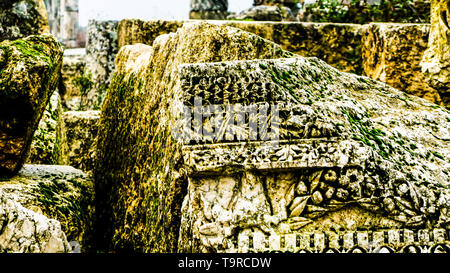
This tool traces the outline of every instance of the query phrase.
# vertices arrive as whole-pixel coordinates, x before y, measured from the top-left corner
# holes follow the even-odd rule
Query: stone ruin
[[[43,0],[1,1],[0,22],[1,33],[0,42],[0,252],[34,252],[47,253],[81,251],[90,251],[92,246],[92,225],[94,217],[94,192],[93,181],[86,173],[69,166],[59,166],[63,161],[65,139],[61,133],[63,132],[61,107],[58,93],[54,91],[58,87],[63,55],[62,45],[52,36],[48,34],[48,26]],[[28,160],[55,166],[25,164]]]
[[[297,5],[298,1],[294,0],[255,0],[252,7],[237,14],[228,12],[228,0],[190,0],[190,9],[189,18],[192,19],[217,20],[244,20],[267,21],[298,21],[296,14],[298,13],[298,9]]]
[[[431,17],[432,29],[430,35],[429,46],[423,57],[422,66],[422,71],[426,77],[427,82],[433,87],[437,89],[446,105],[450,100],[450,74],[449,70],[450,64],[450,8],[450,0],[432,0],[432,6]]]
[[[427,82],[422,71],[421,62],[428,44],[428,36],[430,32],[430,24],[409,24],[375,23],[366,25],[327,23],[281,22],[220,21],[215,20],[208,23],[231,26],[253,33],[279,44],[284,49],[306,57],[319,57],[339,70],[368,76],[375,80],[379,80],[408,93],[425,98],[434,103],[444,106],[449,105],[442,99],[438,90]],[[106,22],[90,21],[89,33],[88,54],[83,60],[88,60],[88,66],[92,68],[84,71],[92,71],[90,78],[98,88],[93,88],[85,95],[79,90],[67,96],[66,101],[76,101],[69,109],[73,110],[82,109],[86,110],[98,108],[104,97],[104,89],[108,86],[114,70],[114,60],[118,49],[125,45],[140,43],[151,45],[158,35],[174,32],[186,22],[191,21],[160,21],[124,20],[119,22],[105,21]]]
[[[220,141],[203,139],[196,142],[185,142],[182,151],[188,182],[187,195],[183,201],[178,250],[182,252],[260,252],[271,251],[304,252],[431,252],[447,250],[449,190],[448,155],[440,155],[435,151],[448,151],[448,143],[441,140],[449,137],[448,111],[442,110],[435,113],[434,121],[441,115],[446,128],[441,128],[438,144],[432,133],[424,133],[431,124],[423,119],[411,127],[411,118],[431,106],[426,101],[407,96],[408,105],[398,102],[404,94],[394,89],[368,79],[338,72],[317,59],[292,58],[266,61],[249,61],[186,65],[180,68],[180,90],[182,103],[191,106],[193,96],[205,97],[203,113],[208,105],[226,105],[279,104],[279,143],[259,142]],[[236,118],[245,117],[241,124],[231,128],[233,132],[249,131],[252,119],[261,121],[261,116],[236,112]],[[226,131],[236,124],[219,123],[207,114],[202,127]],[[241,90],[226,98],[224,90]],[[190,111],[195,113],[195,105]]]
[[[269,42],[237,29],[204,23],[185,24],[174,33],[158,36],[152,47],[140,44],[122,47],[116,59],[116,72],[103,108],[97,146],[97,163],[94,173],[97,189],[98,232],[104,236],[104,247],[152,252],[251,252],[255,251],[322,252],[431,252],[448,251],[449,161],[450,111],[366,77],[340,72],[318,59],[297,57]],[[278,129],[262,135],[249,132],[252,123],[261,123],[260,109],[276,106],[278,114],[268,122]],[[196,97],[202,100],[201,106],[196,106]]]
[[[190,0],[190,8],[189,19],[202,19],[219,20],[223,20],[227,18],[228,12],[228,0]]]
[[[240,252],[283,252],[346,253],[377,252],[428,253],[450,252],[450,146],[450,120],[445,87],[448,1],[433,1],[433,24],[326,24],[296,22],[150,21],[133,20],[90,22],[86,56],[63,54],[61,46],[48,33],[46,18],[42,14],[43,0],[11,1],[9,9],[1,10],[0,26],[8,35],[0,44],[0,109],[0,147],[0,252]],[[201,10],[211,3],[223,4],[212,13],[226,16],[225,1],[194,1]],[[27,21],[9,20],[25,14],[34,14]],[[270,4],[276,1],[255,1],[255,5]],[[25,111],[11,111],[16,106]],[[17,6],[34,11],[25,12]]]
[[[78,20],[79,8],[78,4],[78,0],[44,0],[46,9],[47,11],[50,30],[55,37],[68,48],[73,48],[78,47],[77,37],[79,32]]]

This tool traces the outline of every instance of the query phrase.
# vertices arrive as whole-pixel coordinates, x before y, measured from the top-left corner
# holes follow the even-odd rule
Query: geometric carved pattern
[[[409,253],[450,253],[450,230],[440,229],[422,229],[418,230],[400,229],[391,229],[387,230],[365,231],[330,231],[325,233],[319,231],[294,234],[286,234],[280,235],[274,234],[267,236],[260,232],[255,232],[249,236],[241,234],[238,240],[238,244],[239,252],[295,252],[324,253],[384,253],[388,252]]]

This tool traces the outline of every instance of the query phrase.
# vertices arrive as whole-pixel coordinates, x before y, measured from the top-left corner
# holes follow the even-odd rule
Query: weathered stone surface
[[[279,237],[280,247],[289,250],[326,251],[327,238],[335,237],[334,245],[342,252],[364,251],[377,252],[389,246],[392,251],[403,251],[412,244],[426,251],[449,246],[448,238],[439,236],[431,240],[419,239],[422,233],[449,233],[449,140],[450,113],[441,107],[368,78],[340,72],[316,58],[300,58],[273,60],[261,60],[179,65],[183,63],[218,62],[221,55],[226,60],[244,58],[244,53],[254,48],[273,57],[275,46],[265,42],[273,48],[264,50],[249,46],[260,40],[238,29],[206,24],[187,24],[175,33],[159,36],[152,45],[123,46],[116,62],[116,73],[105,103],[99,133],[95,174],[97,186],[98,208],[106,208],[99,216],[99,225],[115,224],[113,232],[109,231],[116,249],[146,251],[172,251],[176,249],[173,242],[179,229],[178,251],[208,252],[261,251],[275,249]],[[368,229],[388,234],[388,241],[366,237],[366,233],[357,231]],[[269,122],[275,128],[265,126],[261,110],[272,106]],[[314,237],[314,245],[301,245],[304,236]],[[258,133],[248,130],[259,121]],[[192,113],[195,119],[183,117],[183,113]],[[199,97],[202,101],[201,108],[196,103]],[[108,229],[103,225],[101,233]]]
[[[79,11],[79,7],[78,0],[44,0],[47,12],[50,29],[52,33],[59,41],[65,45],[65,47],[73,48],[77,46],[78,23]]]
[[[190,10],[193,11],[210,11],[214,10],[223,11],[227,11],[228,9],[228,1],[226,0],[191,0],[190,3]]]
[[[181,162],[181,147],[170,136],[176,118],[172,109],[179,95],[173,88],[177,65],[184,63],[209,62],[228,60],[287,57],[294,55],[283,50],[277,45],[252,34],[233,28],[202,23],[186,24],[175,33],[159,36],[153,43],[152,47],[140,44],[122,47],[116,59],[116,70],[107,97],[103,106],[97,142],[97,160],[94,172],[96,184],[96,196],[98,219],[98,238],[104,238],[102,246],[124,251],[129,250],[146,252],[155,251],[161,252],[176,251],[180,220],[181,202],[186,190],[186,178],[182,170],[178,167]]]
[[[7,40],[13,40],[32,35],[48,33],[49,31],[47,16],[43,0],[2,0],[0,3],[0,41]]]
[[[271,22],[254,22],[244,21],[240,22],[232,21],[211,21],[208,23],[231,26],[237,28],[253,33],[279,44],[284,49],[306,57],[317,57],[322,59],[331,65],[343,71],[361,74],[363,73],[361,48],[361,40],[364,34],[365,26],[350,24],[305,23]],[[183,25],[183,21],[153,21],[131,20],[121,20],[118,25],[118,41],[119,48],[125,45],[131,45],[137,43],[141,43],[152,45],[155,38],[162,34],[173,32]]]
[[[188,183],[187,194],[182,205],[182,216],[178,251],[185,252],[309,251],[322,252],[330,248],[340,252],[379,252],[385,246],[393,252],[407,252],[412,245],[422,252],[432,252],[438,249],[449,250],[450,201],[450,112],[446,109],[368,78],[340,72],[316,58],[292,58],[290,59],[239,61],[204,64],[186,64],[179,67],[179,81],[174,88],[174,99],[179,99],[177,110],[186,113],[180,119],[178,140],[184,143],[182,150],[184,160],[180,168],[187,171]],[[271,107],[270,117],[255,110],[265,105]],[[251,130],[258,120],[259,124],[257,132]],[[203,99],[201,105],[195,103],[195,97]],[[440,234],[432,238],[426,234]]]
[[[228,13],[227,14],[228,6],[228,0],[190,0],[190,10],[189,19],[202,19],[219,20],[223,20],[227,17]]]
[[[141,43],[149,45],[152,45],[157,37],[163,34],[168,34],[172,32],[176,32],[178,28],[182,27],[182,25],[186,22],[182,21],[169,21],[163,20],[147,21],[135,19],[131,19],[127,20],[122,20],[118,22],[117,31],[118,45],[118,49],[126,45],[132,45],[137,43]]]
[[[351,0],[335,1],[308,1],[302,0],[302,8],[298,13],[298,17],[300,21],[345,23],[366,24],[373,22],[410,23],[430,23],[430,0],[405,0],[395,1],[365,0],[356,2]]]
[[[84,171],[92,171],[94,166],[95,150],[95,143],[98,127],[98,122],[100,118],[100,111],[69,111],[64,113],[64,122],[66,130],[66,138],[68,149],[66,156],[68,157],[68,165],[75,167]]]
[[[266,21],[297,21],[297,19],[289,8],[280,6],[270,6],[262,5],[260,6],[252,7],[248,9],[243,11],[236,15],[231,15],[226,18],[229,20],[243,20]]]
[[[367,25],[323,23],[307,23],[301,22],[297,23],[261,22],[231,22],[211,21],[211,23],[229,25],[253,33],[280,44],[284,49],[306,57],[319,57],[331,65],[345,72],[350,72],[358,74],[366,74],[375,79],[381,80],[395,87],[425,98],[439,104],[444,104],[435,88],[428,85],[423,75],[419,64],[427,44],[429,25],[425,24],[391,24],[379,23]],[[161,34],[173,32],[182,25],[183,21],[158,21],[124,20],[118,24],[119,47],[129,44],[142,43],[151,45],[155,38]]]
[[[99,110],[105,97],[106,90],[111,80],[114,69],[114,61],[118,50],[117,45],[117,21],[100,21],[90,20],[88,27],[88,38],[86,48],[86,70],[84,76],[85,80],[92,82],[92,86],[86,86],[87,89],[81,99],[81,110]]]
[[[373,79],[382,81],[398,89],[406,92],[426,99],[437,104],[442,104],[438,91],[427,84],[421,71],[420,63],[428,42],[429,24],[399,24],[373,23],[369,25],[363,39],[363,65],[365,74]]]
[[[51,36],[31,36],[13,42],[5,41],[0,44],[0,113],[0,176],[13,175],[20,169],[26,159],[35,130],[51,96],[57,85],[62,61],[63,50],[60,44]]]
[[[79,54],[67,55],[67,49],[63,58],[63,64],[61,78],[62,76],[62,86],[60,86],[60,91],[64,108],[70,110],[80,110],[86,107],[82,103],[86,101],[81,99],[85,97],[87,92],[89,91],[93,84],[90,77],[85,76],[86,60],[85,62],[86,54]]]
[[[80,243],[83,252],[91,251],[93,246],[94,198],[94,186],[92,180],[86,174],[81,171],[69,166],[31,165],[25,165],[18,175],[8,180],[0,181],[0,193],[4,198],[17,205],[18,213],[26,208],[27,213],[40,220],[45,219],[44,224],[47,223],[48,232],[55,232],[51,229],[59,230],[58,236],[64,237],[64,247],[67,248],[66,235],[68,241],[73,242],[75,241]],[[15,238],[20,242],[21,235],[26,239],[27,234],[22,235],[18,233]],[[47,250],[51,252],[64,251],[54,248]],[[39,252],[45,252],[44,248],[33,250]],[[38,224],[37,228],[42,228]],[[55,220],[49,220],[47,217]]]
[[[300,1],[296,0],[254,0],[253,3],[254,6],[263,5],[272,5],[277,4],[290,5],[294,5],[298,3]]]
[[[65,138],[65,128],[62,115],[62,109],[61,100],[58,92],[54,92],[40,121],[37,129],[34,134],[29,156],[27,162],[32,164],[67,165],[67,146]]]
[[[425,75],[427,81],[430,85],[438,90],[445,105],[449,108],[450,106],[450,22],[450,0],[432,0],[431,9],[431,28],[428,48],[423,56],[422,67],[422,71]]]
[[[285,7],[289,8],[292,13],[296,18],[300,8],[299,3],[304,4],[304,1],[292,0],[254,0],[253,6],[260,6],[269,5],[274,6]]]
[[[25,253],[59,253],[70,252],[71,248],[67,241],[65,234],[62,230],[59,222],[48,218],[25,208],[15,201],[6,196],[0,188],[0,223],[2,227],[0,234],[0,252]]]

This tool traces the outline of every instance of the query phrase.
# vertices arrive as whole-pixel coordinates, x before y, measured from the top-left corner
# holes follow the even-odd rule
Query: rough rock
[[[83,252],[87,252],[93,250],[94,196],[94,187],[92,179],[81,171],[69,166],[41,165],[25,165],[18,175],[10,179],[6,180],[0,181],[0,192],[4,198],[17,205],[18,213],[23,210],[29,211],[34,211],[28,213],[39,219],[46,219],[48,231],[44,232],[54,232],[53,229],[64,235],[64,243],[67,237],[68,242],[78,242],[81,246]],[[20,242],[22,236],[26,239],[26,234],[22,235],[18,233],[15,238]],[[47,250],[51,252],[61,251],[55,248]],[[37,252],[45,252],[44,248],[34,250]],[[43,226],[37,225],[38,228],[44,230]],[[67,247],[66,242],[63,247]],[[47,218],[55,220],[48,220]]]
[[[276,6],[270,6],[262,5],[260,6],[252,7],[248,9],[243,11],[236,15],[230,15],[226,18],[229,20],[244,20],[265,21],[298,21],[290,9],[286,7]]]
[[[365,26],[350,24],[336,24],[289,22],[217,21],[208,21],[211,23],[230,26],[250,32],[272,41],[280,45],[284,49],[302,56],[309,57],[317,57],[322,59],[331,65],[343,71],[361,74],[363,73],[361,48],[361,40],[364,34]],[[183,25],[184,21],[153,21],[131,20],[121,20],[118,25],[118,42],[119,48],[125,45],[131,45],[137,43],[143,43],[151,46],[155,38],[162,34],[173,32]]]
[[[14,175],[21,167],[26,159],[34,133],[50,98],[57,85],[62,61],[63,50],[60,44],[51,36],[32,36],[11,42],[7,41],[0,42],[0,160],[0,176]]]
[[[254,0],[253,3],[254,6],[263,5],[272,5],[277,4],[290,5],[294,5],[298,3],[300,1],[296,0]]]
[[[81,105],[79,110],[99,110],[103,102],[107,88],[111,80],[114,69],[114,61],[118,50],[117,45],[117,21],[100,21],[90,20],[88,26],[88,36],[86,48],[86,70],[84,74],[83,82],[92,83],[82,87],[86,89],[81,99]]]
[[[65,138],[65,128],[62,115],[63,113],[60,96],[58,92],[54,92],[46,109],[39,123],[37,130],[35,131],[31,145],[30,154],[27,160],[28,163],[35,164],[64,165],[67,163],[67,146]]]
[[[426,99],[437,104],[441,104],[441,99],[437,90],[427,84],[421,70],[420,62],[427,47],[430,26],[427,24],[400,24],[372,23],[368,27],[363,40],[362,55],[363,53],[363,66],[366,75],[376,80],[382,81],[398,89],[406,92]]]
[[[373,22],[400,23],[430,23],[430,0],[410,0],[398,2],[396,1],[367,0],[357,2],[349,0],[337,1],[307,1],[303,0],[302,7],[297,16],[300,21],[319,22],[351,23],[360,24],[367,24]]]
[[[79,54],[74,54],[70,55],[66,54],[69,50],[66,50],[63,59],[63,64],[61,78],[63,84],[60,89],[61,97],[64,109],[73,110],[80,110],[84,108],[82,102],[85,103],[82,99],[90,89],[93,84],[91,81],[91,79],[85,76],[86,56],[83,51]]]
[[[185,22],[183,21],[171,21],[161,20],[147,21],[136,19],[129,19],[125,20],[121,20],[118,24],[117,29],[118,46],[119,50],[122,46],[131,45],[139,43],[150,45],[152,45],[157,37],[163,34],[168,34],[172,32],[176,32],[178,28],[182,27]]]
[[[190,8],[189,19],[206,19],[219,20],[223,20],[227,17],[228,13],[227,14],[228,6],[228,0],[190,0]]]
[[[64,113],[64,122],[66,130],[66,141],[68,148],[67,155],[69,165],[87,172],[92,171],[94,166],[95,150],[95,143],[98,127],[98,122],[100,118],[100,111],[69,111]]]
[[[262,252],[266,251],[311,252],[406,252],[410,251],[429,252],[450,251],[450,241],[447,235],[450,229],[450,112],[446,109],[368,78],[340,72],[318,58],[299,58],[241,61],[180,65],[174,91],[175,106],[171,113],[179,118],[172,136],[182,143],[183,161],[177,169],[185,171],[188,181],[186,198],[183,200],[178,252]]]
[[[418,97],[412,96],[369,78],[341,72],[315,58],[305,58],[220,62],[217,52],[227,60],[249,51],[249,37],[259,42],[257,37],[237,29],[207,24],[186,24],[175,33],[162,35],[152,45],[123,46],[116,61],[116,73],[103,109],[99,131],[95,174],[98,208],[105,208],[99,215],[100,233],[112,237],[115,250],[201,252],[270,251],[274,250],[323,252],[329,247],[341,252],[408,251],[413,246],[423,253],[449,248],[448,233],[450,220],[449,209],[450,154],[449,139],[450,115],[449,111]],[[276,46],[266,42],[272,49],[258,50],[274,57],[287,53],[272,54]],[[314,244],[304,244],[311,241],[301,238],[313,238]],[[114,225],[112,232],[107,229],[108,223]],[[264,109],[271,110],[270,115],[264,115]],[[258,131],[250,131],[257,123]],[[364,230],[373,230],[374,237]],[[178,237],[178,247],[172,242]]]
[[[299,4],[301,1],[303,5],[303,2],[305,1],[293,0],[254,0],[253,3],[254,6],[268,5],[275,6],[282,6],[287,7],[295,14],[298,12],[299,8],[300,7],[296,4]]]
[[[15,201],[6,196],[0,188],[0,223],[2,228],[0,234],[0,252],[5,253],[61,253],[70,252],[71,248],[61,227],[59,222],[48,218],[25,208]]]
[[[439,92],[444,103],[449,109],[450,105],[450,22],[450,0],[432,0],[431,5],[431,28],[428,48],[425,53],[421,64],[422,66],[422,71],[425,75],[427,82]]]
[[[77,39],[79,23],[78,19],[79,17],[79,5],[78,0],[44,0],[48,16],[48,19],[50,30],[55,37],[68,48],[73,48],[77,46]]]
[[[43,34],[48,33],[49,31],[47,16],[43,0],[2,0],[0,3],[0,41],[7,40],[13,40],[25,37],[30,35]]]
[[[159,36],[151,46],[140,44],[122,47],[116,59],[116,70],[102,109],[97,145],[97,159],[94,172],[98,221],[97,225],[98,233],[97,237],[105,239],[100,247],[124,251],[161,252],[176,251],[180,220],[181,202],[186,190],[186,178],[183,173],[175,171],[181,159],[181,149],[170,136],[175,117],[171,115],[174,100],[173,95],[178,96],[172,87],[175,79],[177,66],[183,63],[210,62],[228,60],[288,57],[294,55],[282,50],[278,45],[247,32],[233,28],[202,23],[188,23],[174,33]]]

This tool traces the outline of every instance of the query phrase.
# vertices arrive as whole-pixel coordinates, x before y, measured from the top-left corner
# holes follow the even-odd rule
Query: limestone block
[[[0,223],[2,227],[0,234],[0,252],[5,253],[61,253],[70,252],[71,249],[69,244],[59,222],[25,208],[17,202],[11,199],[0,189]]]
[[[94,166],[95,150],[95,143],[98,127],[98,122],[100,118],[100,111],[68,111],[63,114],[66,136],[66,141],[68,149],[66,156],[69,165],[87,172],[92,171]]]
[[[226,0],[191,0],[190,5],[190,10],[193,11],[211,11],[215,10],[222,11],[227,11],[228,7],[228,1]]]
[[[225,19],[228,14],[227,12],[228,8],[228,0],[190,0],[190,10],[189,19],[206,19],[221,20]]]
[[[296,0],[255,0],[253,1],[254,6],[262,5],[273,4],[293,5],[294,5],[300,1]]]
[[[441,98],[437,90],[428,85],[422,73],[420,63],[428,42],[429,24],[385,24],[373,23],[369,25],[366,33],[363,38],[363,66],[366,75],[376,80],[382,81],[398,89],[413,95],[419,96],[437,104],[442,104]]]
[[[77,46],[79,8],[78,0],[44,0],[47,11],[49,24],[51,33],[67,48],[73,48]]]
[[[172,136],[182,143],[183,164],[188,177],[187,193],[183,202],[178,251],[203,252],[271,251],[269,234],[287,234],[309,239],[310,244],[302,244],[302,238],[291,251],[324,252],[327,248],[324,238],[336,234],[342,238],[338,243],[340,252],[405,252],[416,248],[420,252],[433,252],[438,246],[449,250],[450,241],[443,242],[424,236],[440,229],[449,230],[449,163],[450,112],[421,98],[403,92],[369,78],[341,72],[315,58],[290,58],[274,60],[259,60],[179,65],[179,82],[174,88],[181,101],[176,109],[183,112]],[[416,236],[412,246],[402,239],[401,229],[411,230]],[[252,111],[252,107],[259,107],[269,104],[272,108],[270,121],[259,111]],[[253,237],[253,248],[233,240],[244,236]],[[382,234],[383,242],[371,237],[363,230],[373,230]],[[247,106],[246,116],[235,110]],[[263,136],[268,133],[277,135],[268,139]],[[254,131],[255,120],[262,124]],[[234,136],[230,139],[226,135],[228,131]],[[194,102],[201,97],[201,104]],[[216,109],[211,114],[208,109]]]
[[[31,144],[33,135],[43,114],[49,100],[57,85],[62,61],[63,50],[60,44],[51,36],[31,36],[13,42],[5,41],[0,44],[0,116],[0,176],[7,176],[15,174],[22,166],[25,160]]]
[[[86,90],[84,95],[81,99],[81,109],[77,110],[99,110],[106,94],[106,90],[111,80],[114,69],[114,61],[118,50],[117,45],[117,21],[100,21],[90,20],[88,27],[88,36],[86,48],[86,69],[84,77],[92,83],[92,86]]]
[[[433,87],[437,89],[444,103],[448,107],[450,107],[450,22],[450,0],[431,0],[431,27],[428,48],[425,52],[421,65],[422,65],[422,70],[428,83]]]
[[[247,32],[219,24],[188,23],[174,33],[158,36],[151,46],[141,44],[122,47],[116,61],[116,72],[103,108],[97,144],[97,160],[94,172],[99,206],[99,235],[104,235],[107,243],[111,238],[116,250],[156,251],[223,252],[243,251],[239,246],[250,251],[270,251],[266,246],[278,245],[270,235],[280,235],[280,249],[289,246],[290,251],[327,251],[326,238],[338,236],[337,251],[352,252],[403,251],[404,241],[395,236],[384,246],[384,241],[376,248],[372,237],[360,230],[392,231],[406,229],[418,234],[419,230],[449,229],[449,144],[450,114],[448,110],[369,78],[341,72],[316,58],[277,58],[293,56],[278,46]],[[422,252],[437,246],[436,241],[416,241]],[[297,246],[303,237],[310,238],[310,249]],[[236,237],[253,243],[236,242]]]
[[[59,234],[57,238],[50,238],[50,242],[60,239],[65,244],[59,243],[59,248],[39,249],[39,245],[28,250],[22,247],[21,250],[10,250],[14,251],[50,252],[71,251],[71,248],[67,249],[67,241],[80,243],[82,252],[91,251],[93,246],[94,200],[94,186],[91,178],[81,171],[69,166],[41,165],[25,165],[19,174],[10,179],[0,181],[0,195],[9,202],[15,203],[16,209],[19,214],[24,210],[29,214],[43,222],[42,226],[37,222],[37,227],[45,234],[53,233],[58,230]],[[17,233],[14,238],[19,242],[27,239],[26,234]],[[7,236],[8,232],[4,232],[0,237]],[[0,211],[3,204],[5,203],[0,204]]]
[[[81,99],[85,97],[92,87],[93,84],[92,79],[85,75],[86,62],[85,59],[86,54],[81,54],[67,55],[65,54],[63,58],[63,64],[61,72],[62,81],[63,85],[60,91],[62,99],[64,109],[73,110],[71,111],[80,110],[86,107],[82,104],[86,101]]]
[[[309,57],[317,57],[324,60],[331,65],[343,71],[359,74],[363,74],[361,47],[361,40],[365,30],[365,26],[353,24],[317,23],[287,22],[263,22],[241,21],[211,21],[208,23],[231,26],[249,32],[253,33],[278,44],[284,49],[302,56]],[[151,46],[153,42],[159,35],[177,31],[176,30],[183,25],[183,21],[153,21],[131,20],[121,20],[118,25],[118,44],[119,48],[125,45],[131,45],[137,43],[143,43]]]
[[[236,15],[231,15],[226,18],[229,20],[243,20],[266,21],[298,21],[290,9],[286,7],[274,6],[261,5],[261,6],[252,7],[248,9],[243,11]]]
[[[128,45],[132,45],[138,43],[146,44],[151,46],[157,37],[163,34],[167,34],[172,32],[176,32],[178,28],[182,27],[185,21],[170,21],[162,20],[148,21],[133,19],[134,20],[121,20],[118,24],[117,28],[118,48],[119,49],[123,46]]]
[[[25,37],[31,35],[44,34],[49,32],[47,16],[43,0],[2,0],[0,3],[0,41],[7,40],[13,40]]]
[[[159,36],[153,43],[153,47],[141,44],[122,47],[116,59],[116,70],[106,99],[102,109],[97,145],[97,159],[94,172],[99,212],[98,237],[104,239],[105,248],[113,246],[116,250],[125,249],[147,252],[152,251],[175,251],[180,218],[180,209],[186,180],[182,172],[177,172],[181,157],[180,147],[170,136],[175,117],[172,109],[175,95],[173,87],[175,80],[177,66],[183,63],[204,62],[244,59],[289,57],[294,55],[283,50],[277,45],[252,34],[233,28],[202,23],[188,23],[174,33]]]
[[[61,165],[67,164],[67,146],[65,136],[65,128],[62,115],[63,114],[62,109],[61,100],[58,92],[54,92],[40,121],[37,129],[34,134],[29,156],[26,162],[33,164],[38,164]]]

